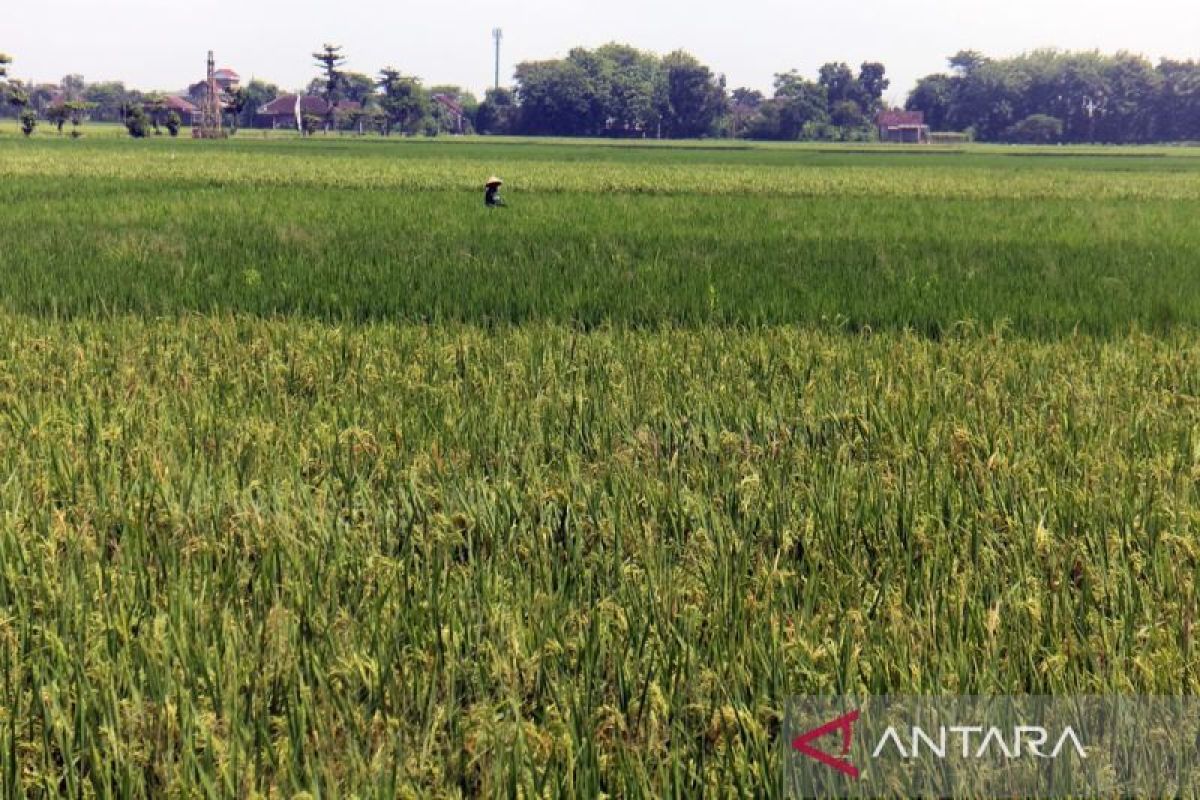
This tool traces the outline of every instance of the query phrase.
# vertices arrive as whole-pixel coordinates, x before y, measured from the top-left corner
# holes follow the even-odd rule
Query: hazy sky
[[[823,2],[671,0],[463,0],[451,3],[366,0],[194,0],[3,0],[0,4],[0,49],[15,57],[12,76],[49,82],[74,71],[89,80],[118,79],[141,89],[177,89],[202,78],[207,49],[216,50],[218,64],[289,87],[303,86],[316,72],[308,55],[326,40],[344,45],[348,68],[372,74],[389,63],[430,83],[458,83],[480,93],[493,79],[491,29],[503,27],[502,82],[509,79],[515,62],[562,56],[574,45],[592,46],[615,40],[662,53],[684,47],[727,76],[731,88],[742,84],[768,91],[774,73],[796,67],[811,76],[824,61],[882,60],[893,82],[887,96],[900,101],[919,76],[944,68],[945,56],[965,47],[1000,56],[1047,46],[1074,49],[1133,50],[1157,60],[1161,56],[1200,58],[1200,0],[992,0],[986,3],[967,0],[827,0]]]

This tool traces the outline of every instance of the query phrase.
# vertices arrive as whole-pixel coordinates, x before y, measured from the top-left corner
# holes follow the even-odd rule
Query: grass
[[[786,697],[801,694],[1195,693],[1200,687],[1194,638],[1200,558],[1200,354],[1194,334],[1197,183],[1191,157],[1066,156],[1075,166],[986,150],[927,157],[796,148],[634,150],[601,144],[300,142],[142,143],[0,140],[0,301],[0,788],[6,796],[779,796],[784,774],[778,727]],[[513,183],[505,213],[484,213],[472,177],[497,169]]]

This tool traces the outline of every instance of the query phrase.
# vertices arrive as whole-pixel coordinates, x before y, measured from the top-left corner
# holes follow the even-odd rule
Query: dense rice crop
[[[829,693],[1195,693],[1200,687],[1194,638],[1200,574],[1200,350],[1195,341],[1197,159],[1185,156],[951,154],[493,144],[60,142],[0,140],[0,302],[0,790],[6,796],[624,796],[777,795],[781,790],[780,712],[788,695]],[[507,213],[485,213],[471,176],[503,169],[515,185]]]
[[[768,148],[750,150],[521,144],[253,141],[212,148],[194,143],[0,139],[0,238],[0,297],[9,310],[43,314],[172,313],[187,310],[307,315],[337,321],[378,319],[483,323],[552,320],[579,323],[811,323],[913,328],[933,334],[960,320],[1007,321],[1018,332],[1052,336],[1077,329],[1100,334],[1200,323],[1200,157],[1157,153],[1059,156],[983,151],[933,155]],[[478,183],[491,172],[504,173],[512,209],[485,215]]]
[[[60,324],[8,319],[0,376],[2,618],[0,774],[51,793],[284,790],[483,793],[695,793],[707,785],[758,793],[774,787],[780,760],[772,739],[785,695],[827,692],[1168,692],[1200,689],[1193,643],[1200,551],[1195,537],[1200,473],[1200,353],[1189,338],[1036,343],[970,334],[937,344],[911,336],[855,337],[795,331],[575,332],[538,326],[489,335],[470,329],[377,326],[349,330],[235,319]]]

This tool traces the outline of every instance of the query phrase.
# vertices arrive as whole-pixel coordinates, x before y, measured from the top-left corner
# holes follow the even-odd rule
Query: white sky
[[[430,83],[457,83],[481,94],[493,79],[491,29],[503,27],[502,83],[508,82],[515,62],[562,56],[573,46],[618,41],[658,52],[686,48],[728,78],[730,88],[743,85],[768,91],[774,73],[796,67],[811,77],[825,61],[882,60],[893,82],[887,96],[900,102],[919,76],[944,69],[946,56],[964,47],[1002,56],[1047,46],[1071,49],[1132,50],[1156,59],[1162,56],[1200,58],[1200,1],[1196,0],[882,0],[827,0],[823,2],[678,0],[470,0],[413,2],[354,0],[7,0],[0,1],[0,49],[14,57],[12,77],[54,82],[66,73],[82,73],[88,81],[115,79],[140,89],[177,89],[202,78],[207,49],[216,50],[218,65],[235,68],[246,81],[253,75],[289,88],[303,86],[316,72],[308,55],[326,41],[342,44],[349,59],[346,68],[373,74],[389,63]]]

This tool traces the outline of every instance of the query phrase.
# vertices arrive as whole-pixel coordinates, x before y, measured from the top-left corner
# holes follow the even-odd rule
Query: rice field
[[[803,694],[1195,694],[1200,688],[1195,639],[1200,573],[1199,160],[1192,150],[904,150],[496,141],[235,140],[223,143],[0,137],[0,789],[5,797],[771,797],[783,794],[781,715],[786,697]],[[475,184],[494,171],[506,177],[507,210],[487,212]]]

